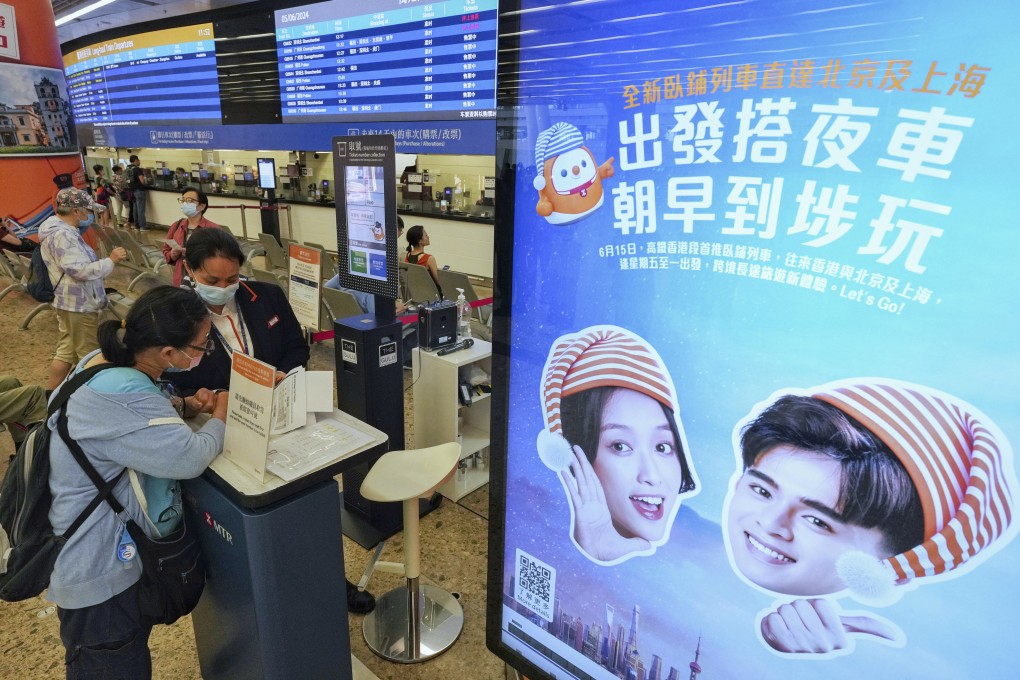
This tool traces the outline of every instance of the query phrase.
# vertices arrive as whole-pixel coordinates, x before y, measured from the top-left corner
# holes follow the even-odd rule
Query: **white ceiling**
[[[58,38],[61,44],[77,38],[123,26],[151,21],[250,2],[253,0],[116,0],[111,3],[57,28]],[[95,0],[51,0],[55,15],[58,19]]]

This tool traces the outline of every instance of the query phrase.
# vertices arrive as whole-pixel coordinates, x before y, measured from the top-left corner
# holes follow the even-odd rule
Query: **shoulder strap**
[[[77,462],[96,487],[98,493],[75,520],[64,534],[65,540],[69,538],[104,500],[108,502],[115,513],[120,514],[125,509],[112,494],[113,489],[125,472],[124,468],[112,479],[108,481],[102,477],[88,459],[78,443],[69,435],[65,405],[71,395],[84,384],[101,371],[116,367],[112,364],[107,363],[85,369],[64,383],[53,398],[48,409],[50,415],[58,411],[57,428],[59,434]]]
[[[62,383],[48,405],[48,416],[51,416],[63,407],[72,394],[80,387],[92,379],[95,375],[104,370],[115,367],[113,363],[105,363],[92,367],[86,368]]]

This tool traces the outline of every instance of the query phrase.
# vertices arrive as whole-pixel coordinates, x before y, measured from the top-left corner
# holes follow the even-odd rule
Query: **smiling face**
[[[672,517],[684,477],[678,455],[679,446],[660,403],[645,395],[630,389],[616,389],[603,408],[597,449],[592,466],[602,485],[614,526],[623,537],[641,537],[651,542],[661,540]]]
[[[750,582],[774,592],[792,595],[809,596],[833,593],[845,589],[835,569],[836,561],[848,551],[862,551],[881,559],[890,556],[883,533],[877,528],[869,529],[841,522],[838,511],[841,477],[841,465],[830,457],[781,444],[765,452],[741,476],[731,497],[727,518],[727,536],[735,566]]]
[[[551,185],[558,194],[565,195],[578,191],[583,187],[592,183],[596,177],[597,167],[590,153],[583,147],[565,152],[554,158],[550,172]]]
[[[553,214],[545,219],[555,224],[566,224],[582,218],[601,206],[603,199],[602,181],[598,173],[598,166],[592,153],[585,147],[580,147],[546,160],[542,170],[547,183],[543,195],[549,201]]]

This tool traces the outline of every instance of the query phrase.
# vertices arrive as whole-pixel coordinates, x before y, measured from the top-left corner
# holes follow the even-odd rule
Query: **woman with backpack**
[[[174,267],[173,278],[173,285],[179,287],[182,283],[187,240],[193,231],[202,228],[219,228],[219,226],[205,218],[205,213],[208,207],[208,199],[206,194],[198,188],[185,187],[178,199],[184,216],[169,227],[166,240],[163,246],[163,255],[166,262]],[[177,245],[171,246],[169,241],[174,241]]]
[[[101,260],[81,236],[80,229],[90,227],[94,220],[94,202],[86,192],[73,188],[59,190],[55,200],[55,214],[44,221],[39,227],[40,253],[53,289],[53,305],[56,311],[59,335],[46,389],[55,389],[66,376],[73,365],[96,347],[96,332],[100,311],[107,306],[104,278],[113,272],[115,264],[128,257],[124,247],[115,247],[107,258]]]
[[[145,680],[151,678],[151,659],[147,642],[152,627],[140,618],[137,584],[142,573],[134,539],[125,528],[130,518],[151,537],[159,536],[154,519],[141,508],[125,468],[138,472],[144,487],[155,478],[179,479],[199,476],[222,449],[228,394],[202,390],[183,400],[172,400],[156,381],[165,370],[186,371],[197,367],[209,350],[211,321],[205,305],[192,291],[161,285],[140,296],[123,321],[109,319],[98,328],[100,348],[78,363],[75,372],[111,363],[72,394],[65,407],[69,439],[76,442],[104,481],[115,481],[112,494],[125,510],[118,516],[106,502],[95,508],[58,553],[46,598],[57,604],[68,678],[112,677]],[[49,517],[55,533],[63,533],[97,494],[97,488],[55,430],[50,440],[50,490],[53,496]],[[212,417],[196,432],[181,418],[203,412]],[[171,505],[179,515],[183,510],[178,496]],[[55,414],[47,423],[52,432],[58,419]]]

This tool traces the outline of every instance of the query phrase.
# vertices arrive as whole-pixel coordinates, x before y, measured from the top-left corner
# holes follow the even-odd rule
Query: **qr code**
[[[516,549],[515,599],[521,604],[551,623],[553,616],[553,605],[555,598],[556,574],[555,569],[522,550]]]

